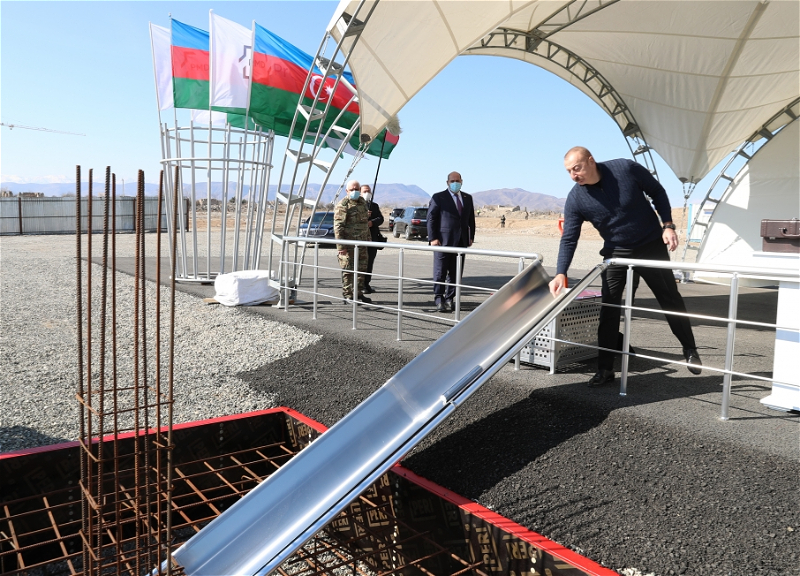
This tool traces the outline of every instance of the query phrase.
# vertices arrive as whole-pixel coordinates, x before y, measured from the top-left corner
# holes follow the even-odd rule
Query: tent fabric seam
[[[441,20],[448,32],[450,37],[457,56],[460,52],[458,43],[452,30],[442,10],[440,5],[439,0],[433,0],[433,4],[439,14]]]
[[[705,121],[700,136],[696,143],[694,160],[687,173],[694,175],[703,169],[698,164],[701,160],[700,150],[708,150],[708,140],[713,124],[712,120],[723,96],[730,79],[728,75],[738,62],[750,35],[766,9],[766,3],[757,3],[746,24],[743,28],[724,67],[713,96],[709,108],[711,112]]]

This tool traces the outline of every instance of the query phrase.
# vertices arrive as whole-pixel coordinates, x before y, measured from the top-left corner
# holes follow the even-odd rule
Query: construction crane
[[[48,132],[66,134],[82,136],[85,136],[85,134],[76,133],[51,129],[40,127],[27,126],[25,125],[0,122],[0,126],[5,126],[12,130],[15,128],[29,129],[32,130]]]

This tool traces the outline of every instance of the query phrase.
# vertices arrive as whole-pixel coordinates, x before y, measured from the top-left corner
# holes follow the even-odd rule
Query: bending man
[[[623,258],[670,261],[668,250],[675,251],[678,241],[671,215],[671,207],[665,190],[646,168],[630,160],[620,159],[597,163],[586,148],[574,147],[566,153],[564,165],[575,184],[568,195],[564,209],[564,222],[555,278],[550,282],[550,290],[555,298],[564,287],[567,271],[572,260],[584,221],[591,222],[604,240],[604,246],[600,253],[604,258]],[[650,288],[663,310],[686,313],[686,309],[671,270],[642,267],[635,269]],[[680,342],[691,373],[700,374],[701,364],[690,323],[687,317],[667,315],[669,326]],[[620,309],[602,306],[598,330],[598,346],[609,349],[619,349]],[[612,266],[602,273],[602,303],[620,305],[626,282],[626,266]],[[615,378],[613,367],[615,353],[600,350],[598,356],[598,369],[587,385],[594,387],[613,382]],[[652,198],[653,207],[645,197],[645,193]]]

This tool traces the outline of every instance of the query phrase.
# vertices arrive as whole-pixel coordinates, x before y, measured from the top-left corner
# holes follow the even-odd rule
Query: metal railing
[[[319,288],[319,270],[327,270],[342,272],[341,268],[319,266],[319,252],[320,244],[354,246],[354,262],[358,262],[359,250],[365,250],[369,248],[382,248],[398,251],[398,271],[397,276],[373,273],[374,278],[397,279],[397,307],[372,303],[369,307],[397,312],[397,341],[403,340],[403,315],[435,319],[447,322],[458,323],[461,319],[462,289],[468,289],[489,294],[494,293],[496,289],[462,284],[462,255],[479,255],[515,259],[518,263],[515,275],[524,269],[525,261],[542,261],[541,255],[534,253],[484,250],[469,248],[458,248],[438,246],[421,246],[363,241],[333,240],[291,236],[284,237],[282,260],[291,244],[314,244],[313,263],[300,265],[313,269],[312,290],[303,290],[288,279],[298,277],[288,266],[283,267],[286,273],[280,280],[283,296],[280,303],[288,310],[292,292],[309,293],[313,299],[312,319],[317,320]],[[458,255],[455,287],[454,310],[454,319],[444,318],[407,309],[402,306],[406,282],[433,286],[437,282],[406,276],[404,272],[405,251],[454,254]],[[352,298],[353,329],[357,329],[359,300]],[[354,287],[358,282],[358,277],[367,273],[354,270]],[[326,295],[329,298],[338,298]]]
[[[722,368],[705,365],[701,369],[721,374],[724,378],[720,420],[728,420],[732,379],[734,376],[797,387],[797,383],[781,381],[774,378],[734,370],[735,333],[737,325],[787,331],[795,333],[800,332],[797,326],[786,326],[781,324],[737,319],[739,279],[743,277],[800,283],[800,273],[782,269],[745,266],[735,266],[614,258],[604,261],[588,273],[573,290],[575,295],[592,284],[609,265],[627,266],[627,287],[632,286],[635,266],[686,272],[703,271],[730,274],[731,282],[727,317],[669,311],[656,308],[633,306],[633,290],[626,290],[624,303],[620,306],[601,303],[597,305],[618,308],[623,312],[623,351],[629,349],[633,311],[646,313],[653,312],[724,324],[727,330],[725,344],[725,364]],[[305,292],[312,295],[313,319],[317,319],[320,291],[319,270],[342,271],[339,267],[319,266],[319,244],[338,244],[354,247],[354,262],[358,261],[359,250],[372,247],[392,249],[398,252],[398,275],[373,274],[374,277],[397,279],[397,306],[371,303],[370,308],[397,312],[397,341],[403,340],[403,316],[412,316],[456,323],[461,320],[462,288],[492,293],[498,289],[462,284],[461,258],[457,258],[457,275],[454,319],[404,309],[403,298],[406,282],[432,286],[436,282],[407,276],[404,272],[404,257],[406,251],[506,257],[518,260],[518,271],[523,271],[526,260],[542,262],[542,257],[535,253],[527,253],[430,246],[319,239],[304,237],[285,237],[284,250],[292,243],[314,244],[313,264],[301,264],[313,268],[312,290],[302,290],[299,286],[281,280],[282,304],[288,312],[292,292]],[[626,396],[630,357],[634,357],[687,367],[688,363],[669,358],[608,349],[595,345],[560,339],[553,333],[552,340],[556,342],[611,352],[622,355],[619,395]],[[357,329],[359,301],[352,299],[353,330]],[[554,309],[557,313],[547,315],[550,321],[567,306],[563,302]],[[354,269],[354,285],[357,285],[358,276],[367,274]],[[520,361],[518,351],[515,357],[515,369],[519,369]]]

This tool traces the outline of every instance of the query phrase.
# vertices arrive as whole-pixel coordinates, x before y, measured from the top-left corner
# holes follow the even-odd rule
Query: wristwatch
[[[662,230],[670,229],[674,231],[676,230],[676,227],[674,223],[668,223],[663,225]]]

